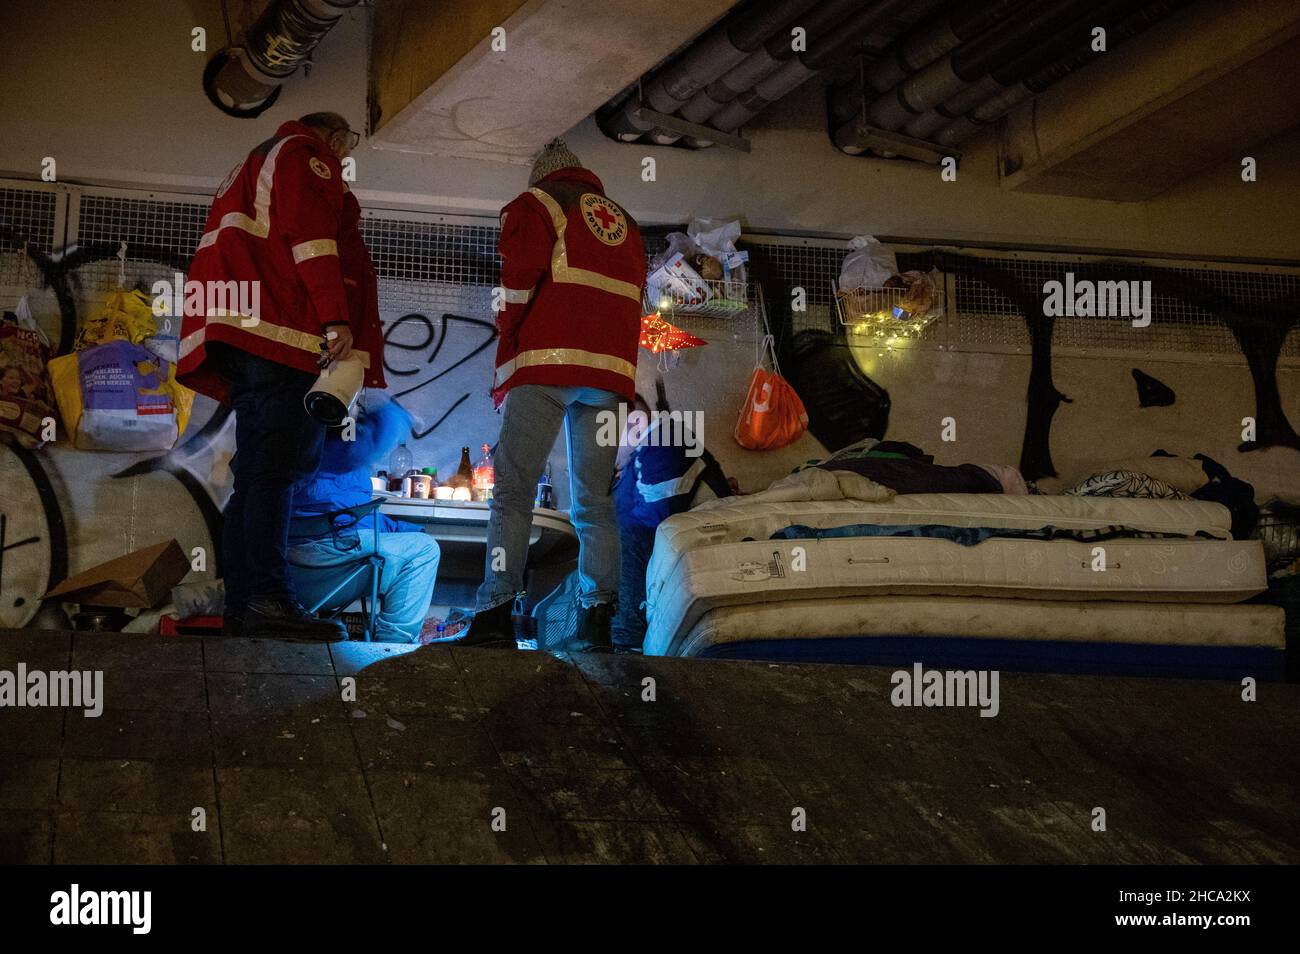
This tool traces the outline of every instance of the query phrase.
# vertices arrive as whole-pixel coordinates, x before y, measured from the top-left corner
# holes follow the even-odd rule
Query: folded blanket
[[[854,499],[875,502],[890,501],[895,495],[894,491],[858,474],[846,471],[830,471],[814,467],[787,476],[776,481],[766,490],[740,498],[734,496],[705,502],[692,509],[703,510],[726,504],[733,504],[742,499],[745,503],[774,501],[783,502]]]

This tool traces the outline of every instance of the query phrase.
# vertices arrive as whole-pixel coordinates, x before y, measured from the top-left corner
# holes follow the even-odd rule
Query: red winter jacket
[[[588,170],[568,167],[551,174],[502,209],[499,246],[506,305],[496,318],[500,335],[492,393],[498,407],[511,387],[522,384],[595,387],[617,393],[630,401],[634,397],[636,364],[642,313],[641,295],[646,275],[644,248],[636,222],[617,204],[606,197],[600,180]]]
[[[257,146],[219,188],[189,270],[177,378],[187,386],[223,402],[227,400],[229,383],[207,359],[206,345],[214,340],[304,371],[316,372],[326,325],[349,324],[354,340],[354,348],[367,368],[366,385],[384,388],[376,272],[359,230],[360,206],[343,180],[340,160],[306,127],[294,121],[282,124],[273,138]],[[247,291],[243,296],[189,296],[190,283],[229,283],[257,283],[257,298]]]

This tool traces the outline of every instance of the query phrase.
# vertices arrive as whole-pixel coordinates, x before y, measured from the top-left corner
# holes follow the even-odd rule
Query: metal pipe
[[[238,44],[224,48],[216,54],[205,69],[203,86],[210,100],[220,109],[230,115],[246,119],[257,116],[273,103],[282,85],[310,55],[320,41],[358,0],[272,0]]]
[[[706,123],[711,116],[746,90],[750,89],[793,57],[791,31],[796,27],[804,28],[811,44],[815,37],[826,35],[851,9],[860,5],[860,0],[833,0],[813,9],[803,16],[790,21],[744,60],[694,95],[678,112],[683,118],[696,123]]]
[[[1016,84],[1026,76],[1069,54],[1081,37],[1090,37],[1092,26],[1108,26],[1132,6],[1131,0],[1105,0],[1086,10],[1074,9],[1074,19],[1043,35],[1033,37],[1022,43],[1017,54],[994,64],[991,70],[939,105],[915,118],[903,129],[906,134],[920,138],[929,138],[940,130]]]
[[[832,63],[865,34],[909,4],[912,0],[879,0],[836,28],[834,32],[811,42],[807,52],[786,62],[775,72],[738,97],[715,115],[709,125],[725,132],[734,131],[770,105],[798,87]]]
[[[1078,41],[1062,56],[1026,75],[1017,83],[1006,88],[939,130],[933,140],[941,145],[956,146],[1004,115],[1020,103],[1032,97],[1095,59],[1090,34]],[[1191,0],[1156,0],[1110,24],[1101,21],[1096,24],[1107,28],[1108,50],[1113,50],[1188,4]]]
[[[1048,0],[1026,15],[1010,18],[961,45],[879,97],[867,109],[867,121],[869,125],[888,130],[899,130],[915,117],[961,91],[966,85],[988,72],[992,65],[1061,25],[1070,14],[1089,0]]]
[[[644,88],[645,104],[660,112],[671,114],[708,84],[742,61],[766,40],[805,12],[816,0],[773,0],[766,4],[732,15],[664,67]],[[598,124],[606,134],[625,142],[632,142],[649,133],[653,141],[669,144],[680,137],[638,118],[635,111],[641,105],[637,97],[632,96],[610,114],[598,118]]]

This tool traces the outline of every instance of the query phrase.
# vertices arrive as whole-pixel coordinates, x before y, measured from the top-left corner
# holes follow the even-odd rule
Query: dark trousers
[[[640,649],[646,634],[647,622],[644,610],[641,605],[646,600],[646,573],[654,545],[655,529],[637,525],[620,525],[621,556],[619,593],[616,611],[611,624],[611,641],[615,646]]]
[[[288,532],[293,506],[294,485],[314,475],[321,460],[325,430],[305,412],[302,400],[317,376],[229,347],[211,345],[212,359],[217,361],[231,382],[231,403],[236,415],[236,453],[231,463],[235,487],[224,511],[223,545],[226,615],[241,617],[249,600],[295,598],[287,564]]]

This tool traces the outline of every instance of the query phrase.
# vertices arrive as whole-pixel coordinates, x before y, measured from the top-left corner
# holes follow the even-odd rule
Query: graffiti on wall
[[[200,547],[207,553],[206,574],[221,575],[221,509],[230,490],[229,462],[234,450],[233,420],[228,409],[200,396],[196,401],[190,423],[176,446],[168,451],[142,454],[78,451],[58,441],[30,451],[6,439],[0,452],[0,626],[26,626],[41,608],[41,594],[68,574],[138,547],[175,535],[187,552]],[[492,320],[448,312],[398,311],[390,314],[382,312],[389,391],[412,412],[416,424],[408,442],[419,466],[455,467],[461,447],[495,443],[499,422],[488,394],[496,330]],[[81,321],[103,302],[103,280],[94,267],[117,258],[117,245],[86,244],[48,255],[0,222],[0,248],[17,248],[36,269],[39,288],[33,288],[34,311],[56,354],[70,353]],[[151,279],[184,270],[188,264],[166,248],[132,246],[128,286],[150,287]]]

